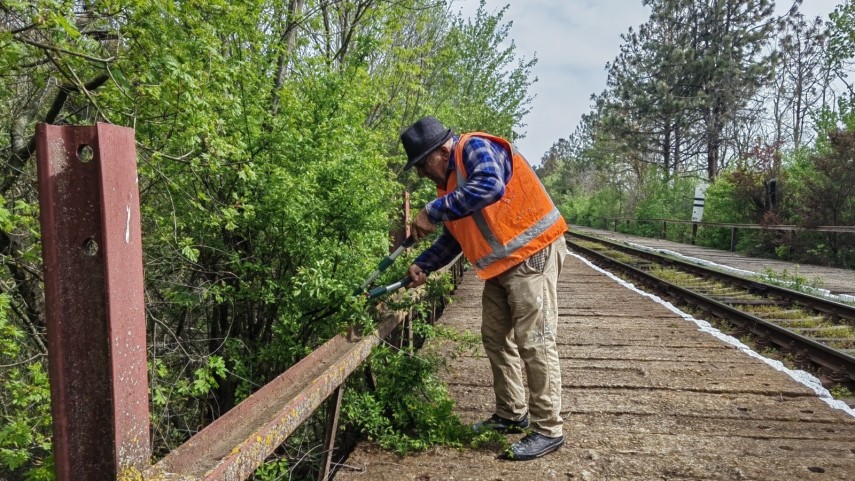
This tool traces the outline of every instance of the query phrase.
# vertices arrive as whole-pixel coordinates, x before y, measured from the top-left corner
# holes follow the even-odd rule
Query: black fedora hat
[[[400,138],[408,157],[404,170],[408,170],[428,154],[446,142],[453,134],[452,129],[448,129],[438,120],[432,116],[428,116],[420,119],[414,123],[401,133]]]

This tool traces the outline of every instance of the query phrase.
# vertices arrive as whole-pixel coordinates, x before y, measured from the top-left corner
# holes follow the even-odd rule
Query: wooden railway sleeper
[[[825,322],[828,320],[821,316],[815,316],[804,318],[773,318],[763,316],[765,317],[761,317],[768,322],[773,322],[780,325],[786,326],[792,324],[797,324],[820,323]]]
[[[758,331],[760,332],[755,331],[755,335],[754,342],[757,347],[761,349],[768,347],[770,347],[773,343],[768,331]]]
[[[831,382],[836,384],[840,384],[845,383],[851,378],[845,367],[841,366],[836,369],[827,369],[826,375]]]

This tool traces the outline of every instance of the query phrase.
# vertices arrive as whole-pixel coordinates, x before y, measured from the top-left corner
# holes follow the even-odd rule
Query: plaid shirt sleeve
[[[443,231],[440,235],[429,248],[420,254],[414,262],[417,265],[425,272],[429,274],[446,265],[452,261],[462,250],[456,239],[447,231],[443,227]]]
[[[468,175],[466,182],[453,191],[427,204],[425,208],[430,221],[437,224],[443,221],[456,220],[470,215],[497,201],[504,195],[505,185],[510,175],[510,157],[505,149],[490,140],[478,137],[470,137],[463,149],[463,162]]]
[[[434,223],[463,218],[497,201],[504,195],[505,187],[511,173],[510,156],[502,146],[484,138],[470,137],[463,148],[463,163],[468,174],[466,182],[455,190],[427,204],[425,208],[429,219]],[[434,243],[416,259],[415,263],[428,274],[450,263],[462,250],[459,244],[448,231],[444,230]]]

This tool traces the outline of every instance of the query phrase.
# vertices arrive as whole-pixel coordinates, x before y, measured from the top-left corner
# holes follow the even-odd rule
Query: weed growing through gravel
[[[581,240],[574,240],[575,243],[580,246],[589,249],[589,250],[602,251],[606,249],[602,244],[596,242]]]
[[[779,351],[773,347],[765,347],[758,353],[761,355],[768,358],[775,358],[779,355]]]
[[[841,400],[851,398],[853,397],[853,392],[845,386],[841,384],[835,384],[829,388],[829,392],[833,398]]]
[[[741,310],[762,316],[767,318],[800,320],[814,317],[815,316],[803,310],[791,309],[774,305],[742,305],[737,307]]]
[[[610,250],[606,251],[606,255],[615,260],[622,263],[627,264],[631,264],[637,260],[636,258],[630,255],[623,252]]]
[[[779,272],[767,267],[764,270],[764,274],[759,274],[755,277],[761,281],[802,292],[811,293],[813,290],[822,288],[824,281],[820,278],[811,279],[806,276],[799,273],[797,265],[792,272],[785,268]]]
[[[824,327],[810,333],[813,337],[828,338],[832,338],[851,339],[855,338],[855,331],[850,326],[840,325],[835,326]]]
[[[649,273],[660,279],[670,282],[674,284],[683,285],[689,284],[695,281],[695,276],[684,272],[658,266],[655,266],[649,270]]]

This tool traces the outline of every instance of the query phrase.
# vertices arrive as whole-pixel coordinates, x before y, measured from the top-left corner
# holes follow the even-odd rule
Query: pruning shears
[[[380,261],[377,267],[363,283],[360,287],[355,290],[354,295],[364,294],[368,299],[372,299],[384,294],[397,290],[410,284],[411,282],[409,275],[401,279],[394,283],[384,286],[376,287],[365,292],[368,287],[376,280],[378,276],[390,266],[398,256],[415,243],[415,239],[409,235],[397,249]]]

